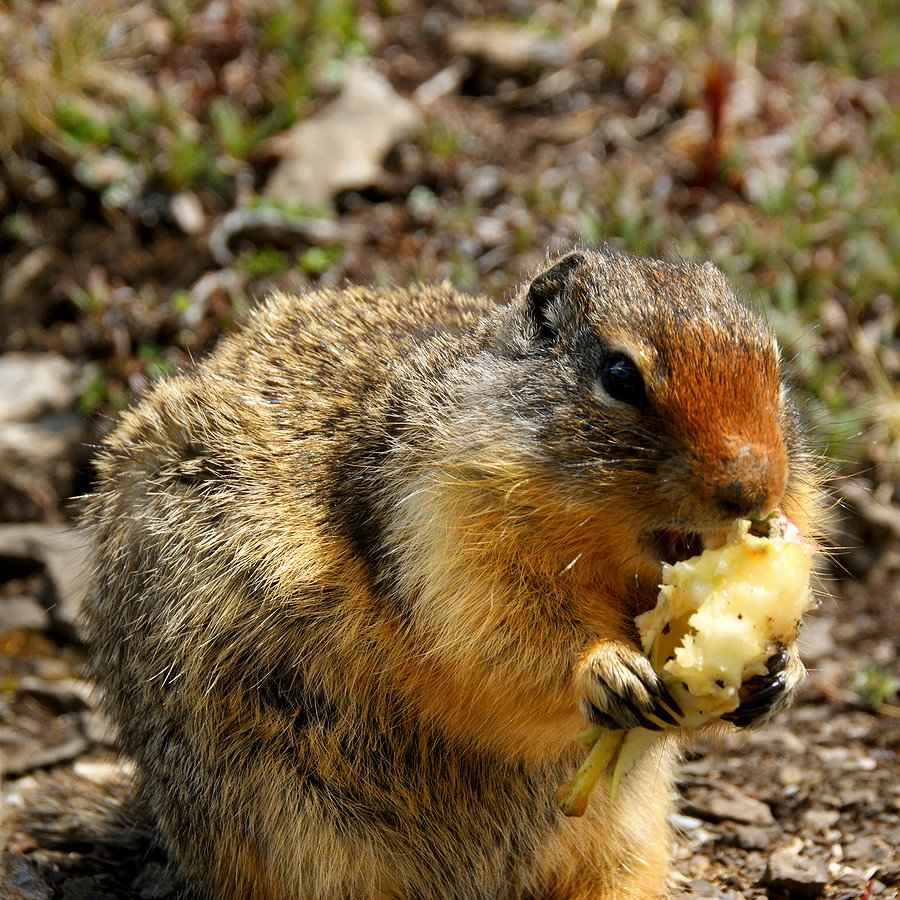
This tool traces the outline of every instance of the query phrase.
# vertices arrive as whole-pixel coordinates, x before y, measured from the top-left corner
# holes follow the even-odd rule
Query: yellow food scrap
[[[684,713],[679,726],[693,729],[738,708],[740,687],[748,678],[766,673],[766,661],[796,639],[802,614],[814,605],[809,583],[814,546],[803,539],[795,525],[779,513],[760,524],[738,519],[723,546],[672,565],[663,564],[663,579],[657,607],[636,618],[643,649]],[[566,815],[582,816],[595,783],[606,773],[609,792],[613,798],[618,782],[659,734],[645,729],[608,731],[596,727],[578,735],[580,744],[591,751],[573,779],[557,791],[558,802]]]
[[[738,708],[740,685],[752,676],[766,674],[766,660],[795,641],[802,616],[813,604],[809,580],[814,547],[801,538],[796,527],[781,515],[768,520],[769,536],[754,535],[750,521],[738,520],[722,547],[663,568],[663,582],[657,607],[636,619],[644,651],[685,713],[682,725],[691,729]]]

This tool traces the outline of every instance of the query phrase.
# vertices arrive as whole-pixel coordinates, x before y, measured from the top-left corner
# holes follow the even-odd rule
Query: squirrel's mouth
[[[655,560],[662,563],[674,564],[700,554],[705,548],[705,542],[700,533],[688,531],[663,530],[649,532],[645,539],[648,550]]]

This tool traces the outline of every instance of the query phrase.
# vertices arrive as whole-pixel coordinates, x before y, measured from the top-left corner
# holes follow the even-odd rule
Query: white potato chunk
[[[663,567],[663,582],[657,607],[636,619],[645,652],[685,714],[683,725],[691,729],[738,708],[740,687],[749,677],[766,673],[766,661],[781,648],[789,646],[796,638],[802,614],[813,605],[809,581],[814,546],[802,539],[796,527],[781,515],[767,521],[769,536],[754,535],[750,521],[738,520],[722,548],[706,550],[698,556]]]
[[[802,614],[814,605],[809,583],[814,546],[802,538],[797,527],[779,513],[760,523],[738,520],[723,545],[672,565],[665,564],[657,607],[636,618],[643,649],[683,712],[679,725],[691,730],[734,710],[740,705],[739,689],[748,678],[766,673],[766,663],[779,649],[788,647],[796,640]],[[580,734],[577,739],[590,753],[572,780],[558,790],[558,802],[567,815],[582,816],[596,782],[604,777],[612,799],[619,781],[659,734],[642,728],[611,732],[596,726]]]

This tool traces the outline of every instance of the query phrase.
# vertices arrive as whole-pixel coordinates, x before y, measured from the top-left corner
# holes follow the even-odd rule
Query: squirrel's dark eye
[[[636,406],[641,406],[647,403],[647,396],[643,378],[637,364],[630,358],[623,354],[613,354],[606,358],[602,364],[600,374],[601,383],[604,389],[613,399]]]

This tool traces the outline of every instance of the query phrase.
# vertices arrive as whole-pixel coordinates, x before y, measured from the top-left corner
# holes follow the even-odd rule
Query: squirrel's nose
[[[750,518],[755,515],[760,516],[767,514],[770,510],[762,510],[765,503],[765,492],[758,490],[758,485],[749,485],[743,482],[736,480],[714,489],[714,499],[723,513],[729,518]]]
[[[777,506],[784,492],[786,477],[785,467],[770,459],[764,448],[745,444],[725,465],[719,479],[715,480],[712,486],[712,499],[727,518],[752,518],[765,516]]]

